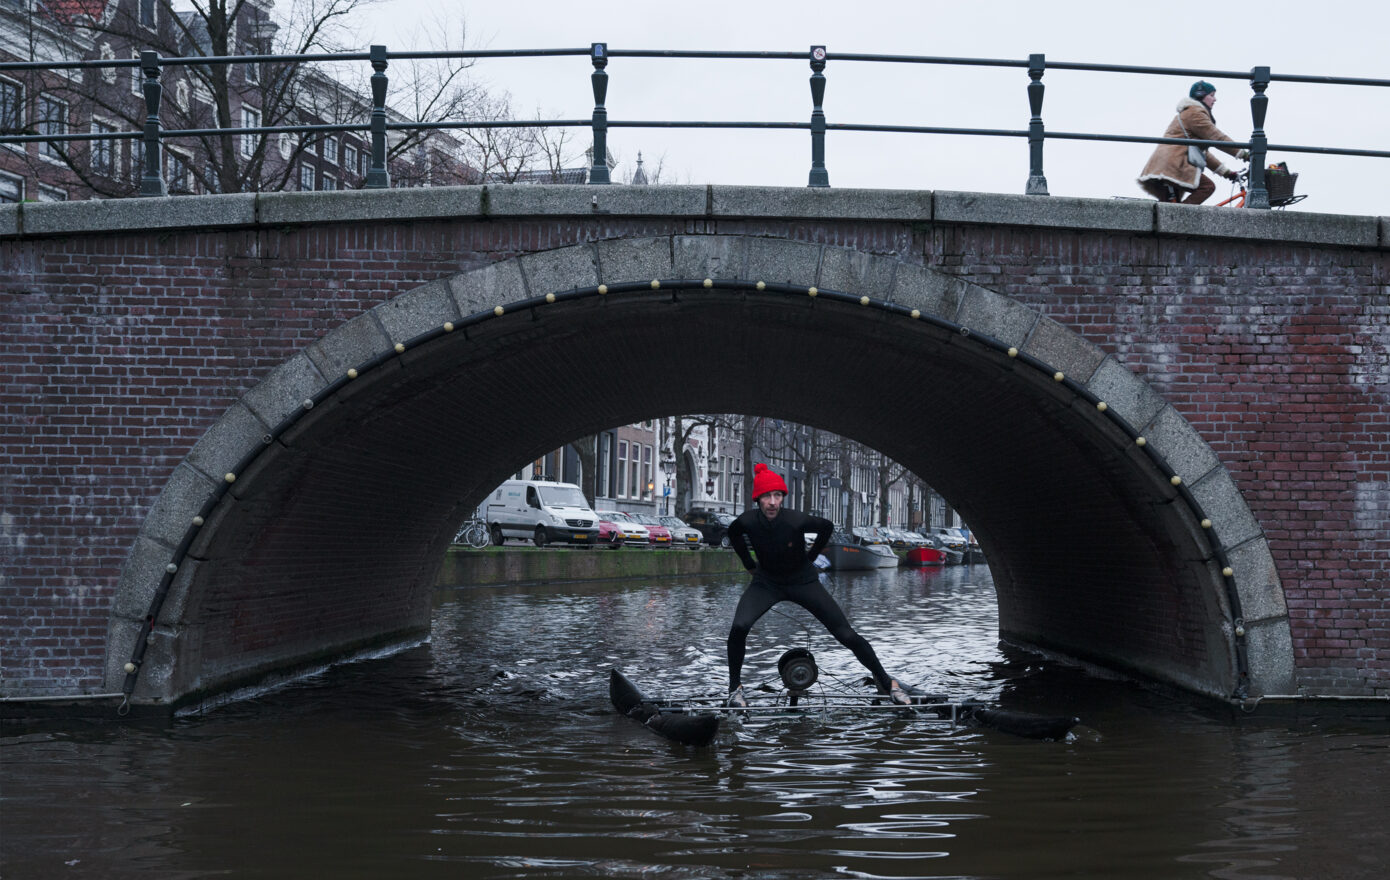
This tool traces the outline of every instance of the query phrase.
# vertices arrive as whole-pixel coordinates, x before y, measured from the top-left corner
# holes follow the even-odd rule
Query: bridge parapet
[[[979,224],[1150,234],[1162,237],[1220,238],[1385,249],[1390,246],[1390,217],[1224,209],[1166,204],[1136,199],[1098,199],[914,190],[784,188],[710,185],[593,188],[579,185],[486,185],[474,186],[297,193],[265,193],[0,205],[0,240],[131,230],[202,230],[328,223],[468,219],[681,217],[714,221],[742,218],[889,221],[912,223]]]

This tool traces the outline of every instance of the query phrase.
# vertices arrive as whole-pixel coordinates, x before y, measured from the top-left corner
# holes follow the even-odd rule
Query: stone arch
[[[1172,405],[1097,345],[1015,300],[902,259],[817,244],[735,235],[674,235],[591,243],[513,258],[424,285],[346,322],[285,363],[228,409],[181,463],[144,522],[119,582],[108,638],[107,683],[149,703],[179,701],[395,639],[418,637],[428,625],[428,593],[453,528],[516,463],[588,433],[638,418],[692,411],[756,411],[818,425],[873,444],[921,474],[967,517],[991,557],[1004,636],[1143,674],[1219,698],[1293,690],[1292,646],[1283,593],[1263,532],[1216,455]],[[588,381],[586,350],[664,369],[704,352],[737,376],[716,374],[675,396],[605,389]],[[880,372],[917,369],[959,386],[959,394],[919,390],[895,409],[871,383]],[[1109,546],[1061,546],[1060,513]],[[778,371],[757,369],[765,347],[797,360]],[[373,504],[392,519],[384,537],[371,534]],[[337,591],[332,602],[308,588],[319,574]],[[447,469],[450,442],[467,453],[456,473]],[[930,418],[906,412],[923,400],[936,407]]]

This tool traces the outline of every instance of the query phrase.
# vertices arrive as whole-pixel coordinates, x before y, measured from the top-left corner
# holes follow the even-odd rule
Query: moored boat
[[[885,544],[866,544],[861,546],[875,561],[875,567],[880,568],[897,567],[901,561],[891,547]]]
[[[906,564],[912,566],[940,566],[947,564],[947,551],[929,546],[919,546],[908,550],[905,559]]]
[[[870,570],[878,567],[877,557],[868,551],[868,547],[853,542],[842,532],[836,531],[821,553],[822,557],[829,562],[829,569],[838,571],[857,570]]]

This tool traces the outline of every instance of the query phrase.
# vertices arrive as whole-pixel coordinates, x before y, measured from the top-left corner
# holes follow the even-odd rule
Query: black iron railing
[[[872,132],[1026,138],[1029,144],[1029,166],[1025,194],[1048,195],[1043,148],[1047,139],[1237,147],[1251,150],[1248,207],[1269,208],[1264,172],[1265,159],[1270,150],[1380,158],[1390,158],[1388,150],[1269,143],[1264,128],[1269,99],[1265,92],[1272,82],[1378,87],[1390,87],[1390,79],[1380,79],[1272,73],[1268,66],[1239,71],[1046,61],[1041,53],[1022,60],[827,52],[825,46],[812,46],[809,52],[612,49],[602,42],[586,48],[568,48],[439,52],[389,52],[385,46],[373,45],[367,53],[213,56],[161,58],[155,52],[143,51],[138,59],[64,62],[0,62],[0,72],[140,67],[147,113],[142,131],[47,134],[0,134],[0,144],[42,142],[138,139],[143,143],[142,197],[168,194],[161,173],[160,153],[162,141],[192,137],[294,133],[369,132],[371,147],[365,185],[369,188],[388,188],[387,132],[461,129],[590,127],[594,139],[589,184],[611,183],[606,162],[608,131],[615,128],[762,129],[802,129],[811,132],[811,158],[808,187],[830,187],[824,151],[828,132]],[[286,125],[207,129],[161,129],[159,111],[162,95],[161,70],[173,66],[365,61],[371,63],[371,111],[368,123]],[[1047,130],[1043,121],[1044,73],[1050,70],[1248,80],[1251,86],[1252,133],[1248,141],[1230,142]],[[586,56],[591,59],[594,106],[589,119],[509,120],[389,121],[387,112],[388,68],[391,61],[553,57]],[[610,120],[606,104],[609,60],[619,58],[809,61],[812,110],[808,121]],[[825,71],[829,62],[976,66],[1025,69],[1030,116],[1025,130],[828,122],[822,106],[827,82]]]

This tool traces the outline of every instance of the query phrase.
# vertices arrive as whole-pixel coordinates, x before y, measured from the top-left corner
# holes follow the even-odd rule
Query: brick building
[[[254,0],[236,8],[214,3],[205,11],[177,9],[167,0],[0,0],[0,62],[95,63],[92,67],[0,70],[0,135],[111,135],[140,132],[146,119],[145,72],[128,62],[151,50],[161,59],[159,117],[161,131],[198,132],[161,139],[160,173],[169,194],[358,188],[364,184],[370,163],[370,135],[366,130],[224,133],[228,130],[317,125],[366,125],[372,111],[365,89],[350,88],[319,66],[266,59],[243,63],[162,63],[170,59],[221,56],[260,56],[316,50],[316,46],[288,38],[272,15],[273,0]],[[40,201],[129,196],[139,193],[144,167],[141,139],[128,137],[10,143],[0,147],[0,202]],[[478,182],[455,139],[444,131],[425,134],[388,133],[388,166],[394,186],[442,185]],[[404,121],[388,109],[388,121]],[[225,22],[218,11],[233,13]]]

